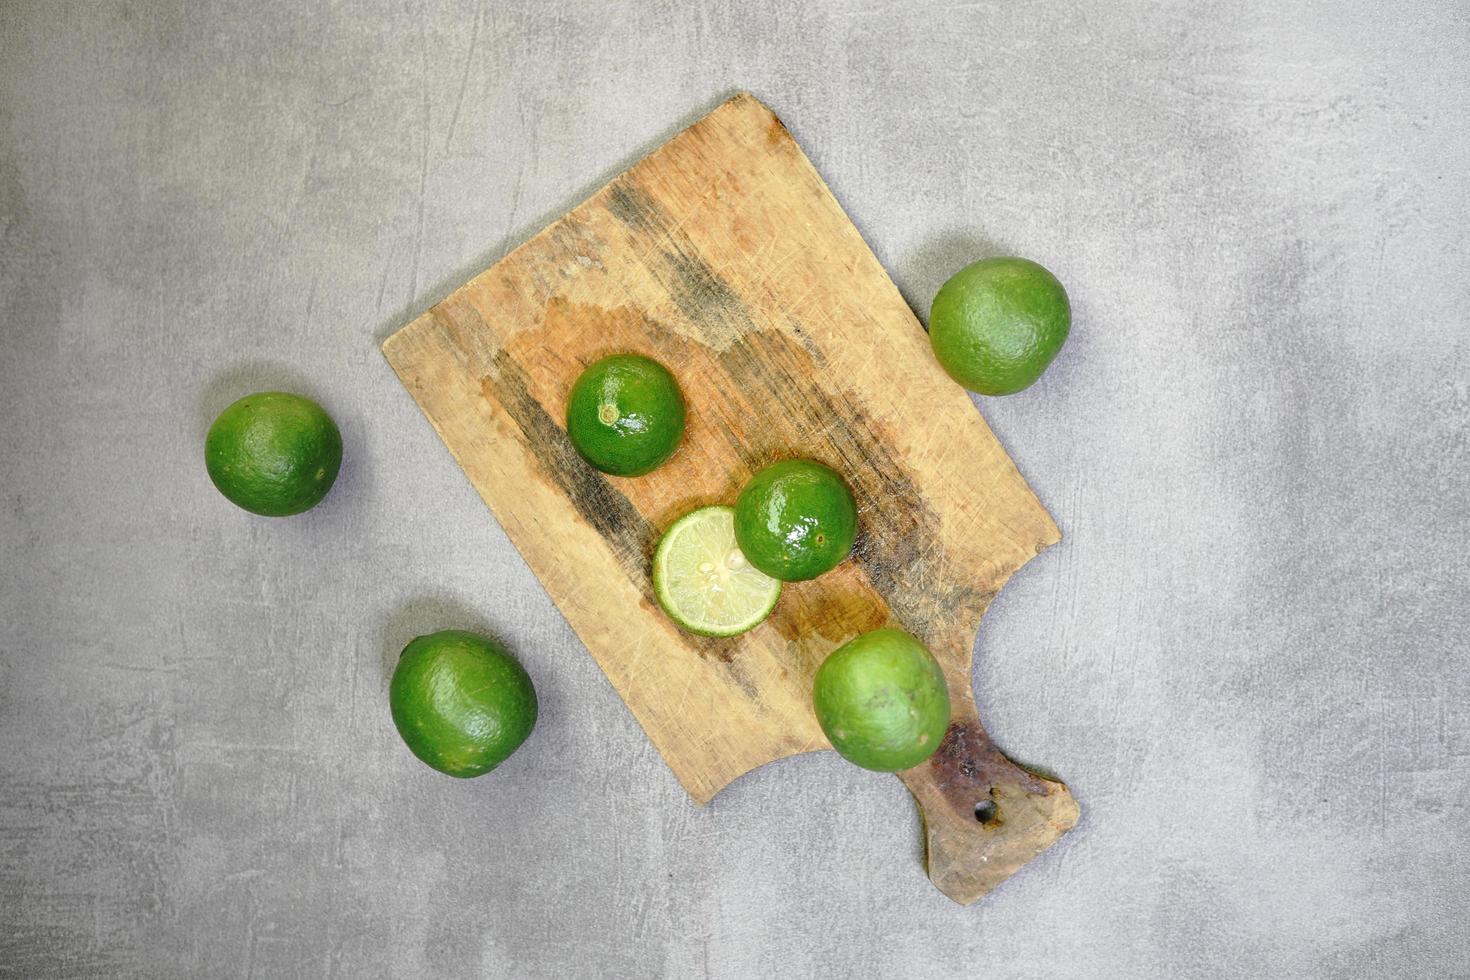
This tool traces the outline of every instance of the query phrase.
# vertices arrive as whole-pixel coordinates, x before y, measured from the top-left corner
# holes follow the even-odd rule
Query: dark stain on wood
[[[758,330],[750,312],[738,295],[694,250],[688,241],[672,241],[661,254],[672,274],[658,276],[680,311],[694,323],[703,327],[718,327],[718,331],[705,331],[717,339],[720,333],[746,333]]]
[[[646,256],[645,267],[665,290],[683,315],[704,334],[707,341],[714,345],[730,335],[752,332],[758,329],[748,309],[730,284],[714,270],[660,204],[636,184],[624,181],[609,187],[606,205],[610,213],[633,233],[652,237],[661,244],[656,255]]]
[[[726,396],[741,401],[749,424],[733,429],[717,416],[716,423],[751,471],[783,457],[812,456],[834,467],[849,481],[859,506],[860,528],[853,556],[895,617],[920,639],[930,643],[952,632],[957,619],[972,627],[994,594],[988,583],[940,583],[944,559],[937,517],[914,485],[880,428],[858,406],[858,400],[834,396],[829,386],[813,383],[826,365],[820,350],[796,316],[785,316],[791,334],[762,329],[738,293],[701,256],[659,203],[634,183],[622,181],[609,188],[607,209],[632,232],[657,235],[662,245],[647,267],[686,318],[705,332],[730,383]],[[772,137],[790,141],[783,125],[773,116]]]
[[[707,660],[712,658],[719,662],[727,677],[736,684],[752,703],[760,705],[762,698],[759,689],[736,657],[741,641],[740,636],[728,638],[706,637],[685,633],[684,638],[688,646],[696,650],[700,657]]]
[[[608,186],[606,204],[608,211],[621,223],[638,234],[661,234],[670,226],[667,214],[661,205],[641,188],[624,178]]]
[[[684,273],[669,273],[654,257],[669,279],[685,279],[690,291],[684,302],[701,306],[701,324],[726,317],[720,328],[734,327],[735,335],[722,350],[691,342],[640,310],[575,308],[559,296],[548,305],[557,323],[595,331],[607,316],[621,319],[607,328],[608,337],[639,336],[673,364],[708,358],[727,379],[721,407],[691,405],[691,410],[706,411],[715,431],[731,445],[745,472],[732,473],[734,493],[748,474],[777,459],[810,456],[836,468],[849,481],[859,508],[859,533],[852,557],[886,609],[846,609],[831,618],[831,627],[855,634],[891,618],[935,649],[975,626],[994,592],[993,582],[956,582],[947,574],[938,516],[918,491],[881,427],[836,387],[812,382],[823,369],[810,340],[782,331],[758,329],[738,297],[699,260],[686,261]],[[660,532],[610,480],[586,464],[570,445],[561,426],[537,400],[518,358],[532,358],[548,338],[525,332],[494,356],[497,373],[491,387],[526,435],[529,449],[588,521],[611,541],[627,574],[651,600],[648,563]],[[659,209],[634,187],[609,196],[630,222],[658,222]],[[740,640],[689,636],[685,641],[703,657],[732,663]],[[798,626],[779,609],[771,624],[784,634]]]
[[[896,618],[925,643],[951,631],[958,616],[972,626],[993,592],[976,583],[943,583],[939,574],[945,561],[937,516],[914,485],[881,430],[852,400],[842,398],[810,380],[816,369],[810,354],[788,335],[768,330],[744,334],[717,357],[736,391],[748,400],[747,410],[761,422],[746,429],[740,451],[751,471],[783,457],[810,456],[833,467],[850,483],[859,509],[859,536],[852,555]]]
[[[656,540],[656,530],[620,491],[614,488],[607,477],[589,465],[574,449],[564,431],[530,392],[529,382],[521,365],[503,349],[492,357],[496,372],[481,379],[482,394],[499,402],[522,430],[526,445],[548,477],[565,493],[579,514],[609,542],[621,566],[649,600],[654,600],[647,571],[647,559]]]
[[[832,466],[847,478],[859,507],[860,528],[853,557],[897,620],[927,643],[952,630],[957,618],[972,627],[994,592],[976,587],[979,583],[948,583],[940,575],[944,560],[937,515],[918,492],[881,430],[856,404],[810,381],[820,366],[807,347],[784,333],[760,331],[745,334],[718,357],[723,368],[750,399],[749,409],[762,423],[748,428],[740,451],[752,471],[780,458],[808,455]]]
[[[644,256],[645,266],[689,323],[699,329],[708,345],[693,356],[713,356],[730,381],[725,393],[747,424],[728,425],[716,415],[715,422],[750,471],[782,458],[808,455],[836,468],[848,480],[859,507],[860,528],[852,556],[896,620],[926,643],[934,644],[953,636],[957,622],[969,630],[994,594],[993,583],[946,581],[939,519],[916,488],[880,427],[859,408],[859,401],[834,394],[834,385],[813,382],[827,367],[820,349],[795,315],[785,314],[790,333],[763,328],[737,291],[713,269],[659,202],[633,181],[621,179],[607,188],[606,210],[633,235],[657,240],[657,248]],[[729,641],[715,641],[700,653],[730,662]],[[674,335],[642,313],[649,337]],[[773,118],[772,135],[789,140],[781,123]],[[620,517],[601,517],[593,526],[620,524]],[[582,502],[591,507],[604,497],[588,492]],[[616,494],[618,503],[637,514],[625,496]],[[645,545],[645,562],[653,543],[651,533]],[[596,474],[577,457],[576,466]]]
[[[996,830],[1005,822],[1006,801],[1021,796],[1046,796],[1057,786],[1016,765],[1003,756],[976,722],[955,722],[950,725],[940,746],[926,764],[934,774],[934,783],[950,806],[958,813],[974,817],[977,805],[983,802],[993,803],[992,816],[982,824],[987,829]]]
[[[695,650],[702,659],[716,659],[723,664],[734,666],[742,637],[709,637],[687,632],[681,629],[680,636],[685,645]],[[756,699],[758,694],[752,680],[741,671],[732,670],[730,676],[752,699]],[[661,616],[665,615],[660,607],[656,607]]]
[[[766,141],[769,146],[776,147],[794,143],[788,129],[779,117],[772,113],[770,123],[766,131]]]
[[[803,349],[810,357],[814,366],[818,368],[825,368],[827,363],[825,354],[821,349],[812,339],[800,320],[793,316],[788,315],[784,318],[788,328],[797,339]]]

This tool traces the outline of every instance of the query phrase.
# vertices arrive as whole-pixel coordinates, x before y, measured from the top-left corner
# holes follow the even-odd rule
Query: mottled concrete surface
[[[1470,976],[1470,442],[1470,77],[1470,12],[1453,0],[1269,4],[745,3],[517,0],[487,4],[9,0],[0,13],[0,977],[266,977],[1439,977]],[[920,873],[917,816],[901,784],[818,754],[744,777],[703,811],[693,807],[387,368],[376,341],[736,88],[751,88],[782,115],[917,307],[965,260],[1003,252],[1035,256],[1057,272],[1075,298],[1074,338],[1041,384],[981,407],[1067,535],[1022,572],[994,605],[977,649],[977,697],[999,743],[1068,779],[1085,811],[1076,832],[977,907],[954,907]],[[479,626],[512,643],[540,686],[543,720],[525,749],[492,778],[459,783],[426,770],[400,744],[385,711],[387,669],[409,636],[441,626]],[[238,394],[279,385],[316,395],[340,420],[349,452],[337,490],[310,515],[273,522],[234,510],[207,483],[200,447],[210,417]]]

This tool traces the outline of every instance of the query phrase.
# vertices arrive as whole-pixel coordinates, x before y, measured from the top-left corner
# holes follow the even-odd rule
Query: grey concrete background
[[[1470,449],[1470,206],[1470,15],[1463,3],[1096,4],[761,2],[245,3],[8,0],[0,19],[0,975],[18,977],[1368,977],[1470,977]],[[380,358],[376,341],[734,89],[750,88],[783,116],[917,308],[967,259],[1019,252],[1054,268],[1075,298],[1074,338],[1042,383],[1017,397],[977,401],[1067,535],[1006,588],[981,631],[975,680],[984,718],[1003,747],[1068,779],[1085,809],[1076,832],[977,907],[954,907],[921,874],[916,813],[901,784],[820,755],[781,762],[740,780],[703,811],[686,797]],[[411,635],[447,625],[485,628],[514,645],[540,686],[544,716],[530,743],[493,777],[461,783],[431,773],[401,747],[384,707],[388,666]],[[207,483],[200,446],[211,416],[239,394],[279,385],[318,397],[340,420],[349,452],[338,488],[314,513],[275,522],[234,510]]]

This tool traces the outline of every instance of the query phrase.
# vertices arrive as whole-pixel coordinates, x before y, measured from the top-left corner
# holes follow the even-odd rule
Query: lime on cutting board
[[[566,420],[568,436],[579,453],[598,470],[615,476],[637,476],[649,473],[666,461],[677,449],[685,428],[686,408],[679,385],[667,368],[650,358],[635,354],[620,354],[603,358],[590,365],[577,379],[569,394]]]
[[[739,496],[735,509],[735,525],[738,544],[753,564],[763,572],[784,581],[808,580],[827,572],[847,558],[853,548],[857,526],[855,499],[843,479],[833,469],[810,459],[792,459],[771,464],[754,475]]]
[[[899,629],[885,628],[859,635],[834,651],[819,668],[814,682],[813,705],[819,722],[838,753],[859,767],[890,773],[918,766],[939,747],[951,719],[951,707],[943,670],[929,651],[913,636]]]
[[[769,615],[780,595],[782,582],[761,572],[749,563],[736,544],[733,507],[709,506],[688,513],[673,524],[658,543],[653,562],[653,584],[658,601],[669,616],[684,629],[705,636],[734,636],[755,627]]]

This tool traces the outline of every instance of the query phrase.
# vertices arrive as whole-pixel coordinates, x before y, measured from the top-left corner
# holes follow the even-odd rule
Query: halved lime
[[[660,540],[653,560],[653,582],[656,595],[665,612],[684,629],[705,636],[732,636],[747,631],[762,622],[774,608],[781,591],[781,582],[758,570],[748,562],[737,545],[734,530],[734,509],[727,506],[708,506],[689,512],[673,524]]]

